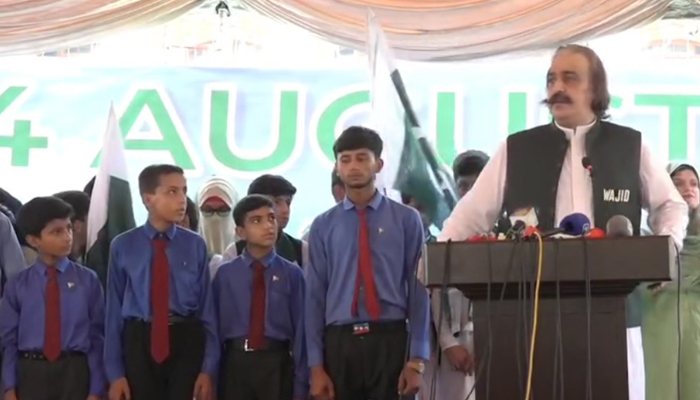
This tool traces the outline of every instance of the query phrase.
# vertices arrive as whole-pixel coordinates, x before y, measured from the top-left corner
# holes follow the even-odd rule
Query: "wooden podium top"
[[[547,293],[547,287],[558,282],[567,287],[569,292],[577,292],[588,283],[596,294],[628,292],[640,282],[669,281],[676,266],[674,244],[669,236],[633,237],[592,239],[577,238],[544,240],[544,260],[541,280]],[[440,287],[446,282],[447,286],[459,288],[469,297],[482,297],[487,286],[492,286],[491,290],[498,289],[505,283],[532,282],[536,279],[539,245],[537,240],[518,242],[505,240],[490,242],[440,242],[427,244],[426,257],[425,282],[428,287]]]

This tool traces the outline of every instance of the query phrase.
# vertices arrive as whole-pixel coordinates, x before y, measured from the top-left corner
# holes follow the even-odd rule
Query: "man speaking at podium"
[[[557,226],[564,217],[576,212],[585,214],[594,226],[604,229],[608,220],[614,215],[622,215],[631,220],[635,236],[639,234],[642,208],[649,210],[649,227],[655,235],[670,235],[680,249],[688,221],[688,209],[661,163],[653,158],[649,149],[641,142],[641,133],[630,128],[606,122],[610,100],[605,69],[600,59],[591,48],[578,45],[565,45],[556,50],[546,77],[547,98],[544,102],[549,108],[554,119],[552,123],[513,134],[497,150],[470,192],[460,200],[445,224],[438,240],[462,241],[472,236],[489,232],[504,211],[509,214],[516,210],[531,207],[538,211],[539,229],[545,231]],[[629,366],[630,400],[644,400],[643,357]],[[628,343],[628,355],[642,352],[641,346],[631,350]]]

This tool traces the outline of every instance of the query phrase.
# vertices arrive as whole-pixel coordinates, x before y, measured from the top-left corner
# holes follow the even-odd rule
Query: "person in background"
[[[214,176],[210,178],[204,183],[200,189],[196,199],[200,214],[199,223],[199,232],[204,239],[210,256],[219,256],[223,255],[227,247],[236,241],[235,231],[235,227],[231,212],[238,200],[238,195],[236,191],[229,182],[222,178]],[[220,263],[220,257],[212,258],[212,262]]]
[[[73,240],[73,249],[69,257],[71,260],[81,262],[86,252],[87,234],[87,219],[90,203],[90,197],[83,191],[65,191],[55,194],[54,196],[61,199],[70,205],[73,210],[72,224]]]
[[[304,332],[304,275],[299,267],[276,254],[275,247],[279,231],[273,202],[269,197],[258,195],[249,195],[240,200],[233,211],[238,236],[247,242],[241,255],[221,265],[213,281],[214,301],[217,307],[219,334],[224,349],[221,364],[219,400],[306,400],[308,396],[308,372]]]
[[[334,165],[331,176],[331,192],[333,197],[336,204],[340,202],[344,199],[346,193],[344,185],[340,178],[338,174],[337,167]],[[301,240],[308,243],[308,238],[310,225],[305,228]]]
[[[333,147],[339,174],[346,187],[346,199],[315,218],[310,231],[310,262],[307,270],[306,331],[309,362],[311,370],[311,395],[317,399],[359,400],[371,399],[397,399],[397,391],[403,400],[412,398],[422,384],[425,363],[430,356],[429,333],[430,315],[427,291],[415,277],[423,246],[424,237],[421,217],[415,210],[387,198],[375,188],[376,177],[383,167],[382,155],[383,143],[378,133],[368,128],[354,126],[346,129],[338,138]]]
[[[337,166],[334,166],[331,176],[331,183],[332,195],[336,203],[342,202],[346,195],[345,185],[342,181],[338,172]]]
[[[457,289],[447,298],[457,305],[456,324],[460,328],[455,328],[456,334],[453,334],[450,327],[449,332],[454,342],[443,337],[441,341],[447,345],[453,345],[443,353],[438,342],[437,327],[440,322],[440,302],[439,291],[431,292],[432,328],[432,356],[426,368],[425,383],[419,394],[419,400],[433,400],[466,399],[474,384],[471,354],[473,350],[473,331],[469,316],[469,302]],[[434,242],[438,239],[431,234],[430,229],[431,222],[422,211],[422,206],[416,199],[409,195],[401,193],[403,203],[417,210],[421,215],[425,232],[425,243]],[[421,259],[419,270],[419,277],[423,277],[424,259]],[[443,322],[443,335],[447,332],[447,324]],[[468,399],[473,400],[474,393]]]
[[[121,234],[113,240],[110,250],[106,304],[106,339],[105,362],[107,376],[111,384],[109,394],[109,400],[119,400],[123,397],[132,400],[185,400],[200,399],[209,400],[212,393],[212,380],[218,370],[219,348],[206,245],[200,235],[175,225],[184,218],[186,210],[186,181],[182,168],[164,164],[147,166],[140,174],[138,179],[141,198],[148,212],[148,220],[145,224]]]
[[[477,150],[469,150],[459,154],[453,162],[453,176],[457,186],[457,191],[460,198],[464,196],[474,185],[479,175],[489,161],[489,156],[484,152]]]
[[[700,327],[700,197],[698,172],[694,166],[688,163],[669,163],[667,169],[678,191],[688,205],[690,212],[689,224],[680,257],[680,267],[679,282],[671,282],[642,291],[642,334],[646,373],[646,400],[695,400],[700,392],[700,341],[698,334]]]
[[[188,196],[187,198],[187,204],[186,211],[185,215],[183,219],[178,225],[184,228],[197,232],[199,225],[199,213],[195,204]]]
[[[0,205],[7,207],[7,209],[11,211],[13,215],[17,214],[22,204],[20,201],[4,189],[0,188]]]
[[[401,198],[403,204],[412,208],[419,212],[423,224],[425,236],[425,243],[434,242],[436,239],[430,231],[430,226],[433,224],[428,215],[423,212],[423,208],[421,204],[413,197],[405,193],[401,193]]]
[[[306,242],[293,237],[284,231],[290,219],[291,205],[293,198],[296,193],[296,188],[287,180],[281,176],[265,174],[255,179],[250,185],[248,189],[248,195],[256,194],[268,196],[273,199],[279,231],[276,246],[276,253],[291,262],[295,263],[301,267],[306,267],[308,258],[308,246]],[[239,240],[235,245],[229,246],[224,256],[224,260],[229,260],[240,254],[245,246],[245,240]]]
[[[17,236],[17,232],[14,227],[13,220],[14,216],[12,212],[0,204],[0,298],[2,298],[2,290],[8,279],[22,271],[26,266],[26,261]]]
[[[98,400],[104,397],[106,386],[103,365],[104,337],[104,312],[103,289],[95,272],[68,259],[72,251],[72,207],[58,197],[38,197],[23,205],[17,216],[17,223],[21,231],[27,233],[27,240],[39,252],[38,261],[9,280],[6,287],[5,296],[0,306],[0,335],[4,353],[2,377],[6,400],[27,399],[35,400],[76,399]]]

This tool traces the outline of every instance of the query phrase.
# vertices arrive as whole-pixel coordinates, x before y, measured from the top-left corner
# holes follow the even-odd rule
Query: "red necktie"
[[[250,322],[248,338],[248,347],[254,350],[263,348],[265,344],[265,335],[264,331],[265,325],[266,295],[266,290],[264,274],[265,266],[258,261],[253,262],[254,273],[250,314]]]
[[[61,353],[61,335],[60,296],[58,280],[58,272],[55,266],[48,266],[47,271],[48,279],[45,294],[45,332],[43,353],[47,360],[54,361],[60,357]]]
[[[358,270],[352,307],[352,315],[356,317],[358,314],[358,303],[360,288],[361,284],[364,288],[366,308],[372,321],[380,318],[380,305],[373,274],[369,236],[369,232],[367,222],[365,209],[358,210],[360,219],[359,242]]]
[[[158,363],[162,363],[169,355],[169,326],[168,322],[169,310],[169,266],[166,251],[167,240],[163,238],[156,238],[153,240],[154,254],[152,266],[151,289],[151,306],[152,310],[151,333],[151,353],[154,360]]]

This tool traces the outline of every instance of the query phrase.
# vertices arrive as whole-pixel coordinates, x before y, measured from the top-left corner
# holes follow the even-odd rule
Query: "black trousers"
[[[398,391],[399,378],[406,361],[407,330],[405,321],[353,325],[328,326],[325,335],[325,369],[334,385],[335,393],[335,400],[412,400],[415,396],[399,396]]]
[[[40,352],[20,352],[18,362],[18,371],[16,392],[18,399],[29,400],[86,400],[89,395],[90,375],[86,354],[78,353],[65,353],[57,360],[53,362],[48,362]]]
[[[151,327],[150,323],[138,320],[126,320],[123,333],[125,368],[126,377],[130,388],[132,400],[193,400],[194,383],[201,371],[204,354],[206,338],[204,329],[200,321],[193,319],[170,324],[169,329],[170,352],[167,359],[161,364],[154,362],[151,353]]]
[[[221,368],[219,379],[219,393],[218,400],[292,400],[294,385],[294,366],[292,357],[289,350],[289,344],[284,345],[280,342],[266,350],[252,351],[247,351],[236,345],[238,341],[227,341],[222,355]]]

